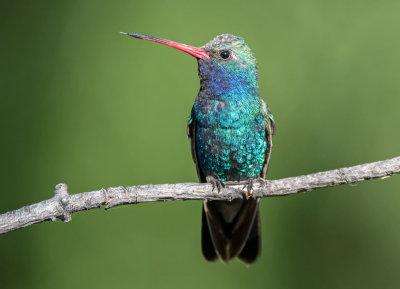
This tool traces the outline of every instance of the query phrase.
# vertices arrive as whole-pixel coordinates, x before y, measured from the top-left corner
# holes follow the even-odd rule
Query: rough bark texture
[[[54,221],[58,218],[65,222],[71,221],[71,214],[79,211],[99,208],[105,204],[107,209],[119,205],[161,201],[196,200],[229,200],[245,197],[244,182],[227,182],[225,188],[220,192],[212,191],[211,184],[187,183],[151,185],[124,187],[117,187],[76,194],[68,194],[66,184],[57,184],[54,196],[50,199],[0,215],[0,234],[46,221]],[[269,181],[261,180],[255,181],[253,188],[253,197],[260,198],[264,197],[281,196],[327,187],[353,183],[376,178],[384,178],[400,173],[400,156],[392,159],[350,167],[301,176]]]

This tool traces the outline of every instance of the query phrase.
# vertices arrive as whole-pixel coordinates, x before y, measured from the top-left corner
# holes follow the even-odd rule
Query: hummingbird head
[[[253,89],[258,89],[257,79],[258,75],[256,61],[250,49],[242,38],[229,34],[223,34],[218,36],[200,48],[187,45],[162,38],[141,34],[120,32],[122,33],[137,38],[163,44],[183,51],[193,56],[198,59],[199,69],[199,76],[201,81],[202,87],[207,86],[214,87],[213,90],[217,89],[219,93],[225,93],[230,89],[234,88],[243,90],[247,87]]]
[[[231,84],[235,83],[237,85],[249,83],[257,83],[258,71],[256,61],[250,49],[242,38],[229,34],[221,34],[200,48],[207,52],[208,58],[198,58],[199,68],[199,76],[202,81],[211,81],[223,84]]]

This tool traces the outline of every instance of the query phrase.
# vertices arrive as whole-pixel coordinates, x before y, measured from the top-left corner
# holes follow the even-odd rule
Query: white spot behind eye
[[[231,52],[231,56],[232,60],[236,60],[235,61],[239,60],[239,58],[235,53]]]

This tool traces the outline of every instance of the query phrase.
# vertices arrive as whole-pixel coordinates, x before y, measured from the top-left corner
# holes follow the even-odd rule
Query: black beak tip
[[[120,32],[121,34],[137,38],[140,38],[138,34],[134,33]]]
[[[119,32],[122,34],[130,36],[135,38],[149,40],[150,40],[156,37],[154,37],[142,34],[135,33]]]

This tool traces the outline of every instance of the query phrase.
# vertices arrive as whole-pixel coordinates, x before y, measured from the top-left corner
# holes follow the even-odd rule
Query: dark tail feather
[[[238,214],[233,223],[233,228],[232,230],[229,251],[230,259],[240,255],[243,250],[247,244],[252,234],[257,228],[254,227],[256,222],[259,222],[259,219],[256,220],[258,213],[258,207],[259,199],[250,199],[244,201],[242,205],[241,209]],[[256,232],[253,233],[256,234]]]
[[[214,248],[208,226],[208,224],[205,213],[204,208],[202,208],[202,228],[201,232],[202,238],[201,237],[202,251],[203,255],[207,261],[214,261],[217,259],[217,255]]]
[[[261,229],[259,211],[257,210],[256,216],[253,225],[248,239],[244,247],[238,257],[240,259],[244,262],[248,264],[254,263],[259,255],[261,250]]]
[[[218,258],[223,262],[227,262],[234,257],[238,257],[244,262],[249,264],[254,262],[258,257],[260,250],[260,222],[258,206],[259,200],[251,199],[243,202],[240,211],[232,223],[226,223],[221,216],[216,205],[218,201],[204,202],[202,214],[202,251],[206,260],[213,261]]]
[[[214,255],[219,258],[222,262],[227,262],[229,259],[227,253],[227,247],[229,240],[226,235],[226,224],[221,218],[218,212],[214,202],[203,202],[202,237],[202,241],[203,253],[207,260],[209,260],[207,257],[211,258],[211,261],[215,259]],[[211,250],[215,251],[211,254]]]

